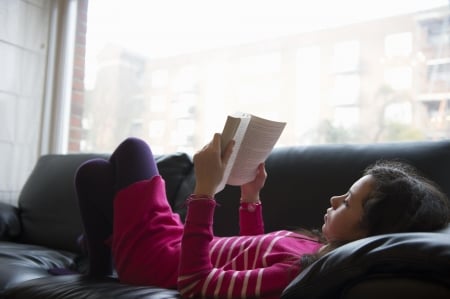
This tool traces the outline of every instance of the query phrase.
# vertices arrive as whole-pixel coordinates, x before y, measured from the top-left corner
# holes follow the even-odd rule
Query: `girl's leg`
[[[112,247],[116,269],[122,282],[141,285],[153,285],[161,287],[176,287],[178,261],[180,254],[180,245],[183,227],[178,215],[173,213],[166,197],[164,182],[154,177],[159,174],[153,155],[149,147],[144,141],[134,138],[130,138],[121,143],[109,159],[115,170],[115,186],[116,194],[114,204],[114,224],[113,229],[114,233]]]
[[[75,179],[75,183],[84,229],[85,238],[89,259],[89,274],[95,276],[108,275],[112,273],[112,264],[111,249],[107,241],[112,236],[113,226],[113,202],[116,191],[126,187],[135,182],[145,180],[159,174],[157,167],[150,149],[146,143],[136,138],[129,138],[120,144],[111,156],[110,161],[99,159],[90,160],[81,165],[77,171]]]
[[[88,161],[81,165],[77,171],[75,179],[75,185],[84,229],[84,233],[89,259],[89,274],[95,276],[111,275],[112,271],[111,247],[106,243],[112,234],[113,217],[114,179],[114,174],[112,166],[108,161],[100,159],[95,159]]]
[[[144,141],[136,138],[128,138],[119,145],[111,156],[110,161],[114,166],[115,172],[115,190],[118,191],[136,182],[147,180],[159,174],[157,166],[150,148]]]

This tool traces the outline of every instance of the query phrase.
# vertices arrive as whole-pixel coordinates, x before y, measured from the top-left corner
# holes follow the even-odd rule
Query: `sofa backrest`
[[[331,196],[345,193],[352,183],[359,178],[366,167],[380,159],[394,159],[406,161],[418,168],[423,174],[437,183],[448,196],[450,196],[450,140],[434,142],[414,142],[381,144],[300,146],[278,148],[273,151],[266,162],[268,178],[261,195],[264,205],[264,219],[266,231],[282,229],[311,228],[320,228],[323,222],[323,215],[330,204],[329,200]],[[106,155],[90,154],[70,154],[68,155],[48,155],[40,158],[23,188],[19,198],[19,205],[23,231],[19,241],[73,251],[79,251],[75,240],[83,232],[73,182],[75,171],[84,161],[96,157],[106,158]],[[175,211],[184,216],[185,210],[184,200],[192,192],[195,183],[192,161],[186,154],[176,154],[157,157],[158,168],[166,181],[166,187],[169,201]],[[240,192],[238,187],[227,186],[224,190],[217,195],[218,206],[215,213],[214,229],[216,234],[224,236],[238,234],[238,209]]]
[[[268,178],[261,194],[263,203],[264,219],[266,231],[271,231],[280,229],[313,228],[321,228],[326,210],[330,205],[330,196],[344,194],[353,183],[361,176],[364,169],[371,164],[380,159],[395,159],[410,163],[419,169],[424,175],[437,183],[448,196],[450,196],[450,140],[432,142],[410,142],[377,144],[325,145],[289,147],[278,148],[273,151],[266,162],[266,169],[268,173]],[[219,204],[216,210],[215,218],[215,232],[220,235],[231,235],[238,232],[238,215],[237,211],[240,193],[238,187],[227,186],[217,197]]]
[[[76,241],[82,232],[82,227],[79,209],[74,186],[74,176],[78,167],[84,162],[93,158],[107,158],[107,155],[95,154],[70,154],[66,155],[45,155],[39,159],[23,188],[19,197],[19,208],[22,227],[21,242],[46,246],[53,248],[78,252],[79,248]],[[157,157],[157,163],[161,174],[166,181],[167,192],[169,201],[175,202],[182,182],[193,170],[192,160],[185,154],[178,153],[171,155]]]

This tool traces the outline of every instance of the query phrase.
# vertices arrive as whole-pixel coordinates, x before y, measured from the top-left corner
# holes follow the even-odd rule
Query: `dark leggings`
[[[112,273],[112,259],[110,246],[107,244],[112,235],[113,221],[113,202],[116,192],[136,182],[149,179],[154,176],[159,174],[156,163],[150,148],[144,141],[136,138],[128,138],[119,145],[108,160],[100,159],[92,159],[82,164],[77,171],[75,178],[75,183],[84,231],[84,235],[89,258],[89,274],[95,276],[108,275]]]

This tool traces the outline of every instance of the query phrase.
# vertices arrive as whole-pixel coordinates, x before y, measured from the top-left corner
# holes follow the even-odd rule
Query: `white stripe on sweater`
[[[269,235],[264,235],[263,237],[259,238],[259,242],[256,249],[255,253],[254,258],[252,269],[254,269],[256,268],[256,264],[258,260],[259,254],[262,244],[264,241],[268,236]]]
[[[243,284],[242,286],[241,297],[243,299],[245,299],[247,296],[248,283],[249,277],[251,273],[251,271],[246,271]]]
[[[223,238],[221,239],[215,239],[214,245],[211,247],[209,253],[210,257],[211,257],[216,249],[219,245],[220,244],[222,243],[224,239]]]
[[[261,289],[262,280],[264,269],[265,268],[260,268],[258,272],[257,282],[255,288],[255,294],[258,299],[260,297]]]
[[[179,291],[183,296],[185,295],[198,284],[198,281],[196,281],[192,283]],[[192,295],[193,294],[189,295],[192,296]]]
[[[218,270],[219,269],[213,268],[209,274],[208,275],[203,285],[201,293],[202,295],[202,297],[206,297],[206,292],[210,282],[215,274]]]
[[[218,254],[217,257],[215,264],[216,269],[218,267],[219,267],[220,260],[222,256],[223,252],[226,247],[226,246],[230,240],[230,238],[227,238],[223,244],[222,244]]]
[[[219,275],[217,282],[216,288],[214,292],[214,297],[217,298],[218,298],[219,293],[221,288],[222,283],[225,272],[221,272]]]
[[[236,237],[232,244],[231,245],[229,249],[228,255],[226,260],[225,263],[227,263],[231,260],[231,256],[233,252],[236,247],[236,246],[242,238],[240,237]]]
[[[273,248],[273,247],[277,241],[291,234],[290,232],[286,233],[280,231],[275,234],[276,236],[271,241],[268,247],[264,253],[263,254],[263,267],[267,267],[267,257],[271,252]],[[284,235],[281,235],[282,234]]]
[[[234,272],[232,276],[232,278],[229,285],[227,295],[228,298],[232,298],[233,294],[234,287],[235,283],[236,277],[238,274],[238,272]]]
[[[249,265],[249,260],[248,256],[249,252],[250,251],[246,250],[244,252],[244,268],[245,270],[249,269],[248,263]],[[252,238],[250,244],[249,243],[248,247],[252,246],[253,243],[256,242],[256,238]]]

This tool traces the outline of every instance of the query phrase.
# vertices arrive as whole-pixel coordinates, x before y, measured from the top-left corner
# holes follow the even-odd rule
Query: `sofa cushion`
[[[25,281],[50,276],[48,270],[55,268],[75,268],[76,255],[73,253],[54,250],[40,246],[31,245],[8,242],[0,242],[0,293],[4,290]]]
[[[77,169],[83,162],[93,158],[107,158],[107,155],[84,154],[70,154],[66,155],[47,155],[40,158],[21,191],[19,198],[19,206],[22,225],[22,233],[19,240],[24,243],[35,244],[57,249],[67,250],[77,252],[79,248],[76,240],[82,232],[82,227],[74,184],[74,176]],[[160,173],[166,181],[166,186],[169,202],[173,202],[178,195],[178,190],[186,175],[192,171],[192,161],[186,154],[178,153],[174,154],[156,157],[157,163]]]
[[[92,299],[119,298],[128,299],[126,298],[156,299],[181,299],[180,294],[175,290],[153,287],[134,286],[122,284],[113,278],[108,278],[94,279],[78,275],[65,275],[67,276],[49,277],[32,280],[23,283],[18,287],[7,290],[2,298],[9,299],[34,298],[51,299],[61,298]]]
[[[444,284],[436,283],[431,280],[420,278],[408,277],[407,275],[404,277],[395,277],[387,274],[368,278],[344,290],[340,297],[343,299],[358,299],[362,298],[367,299],[397,299],[401,298],[416,299],[450,299],[450,288]]]
[[[20,235],[21,229],[19,216],[18,209],[11,205],[6,203],[0,202],[0,240],[6,241],[11,240]]]
[[[371,237],[352,242],[338,248],[324,256],[300,273],[285,290],[282,295],[282,299],[321,298],[327,298],[333,294],[340,294],[343,290],[351,288],[354,283],[373,278],[388,277],[392,279],[399,278],[404,281],[408,279],[426,281],[431,281],[439,286],[438,291],[450,285],[450,235],[443,233],[398,233]]]

